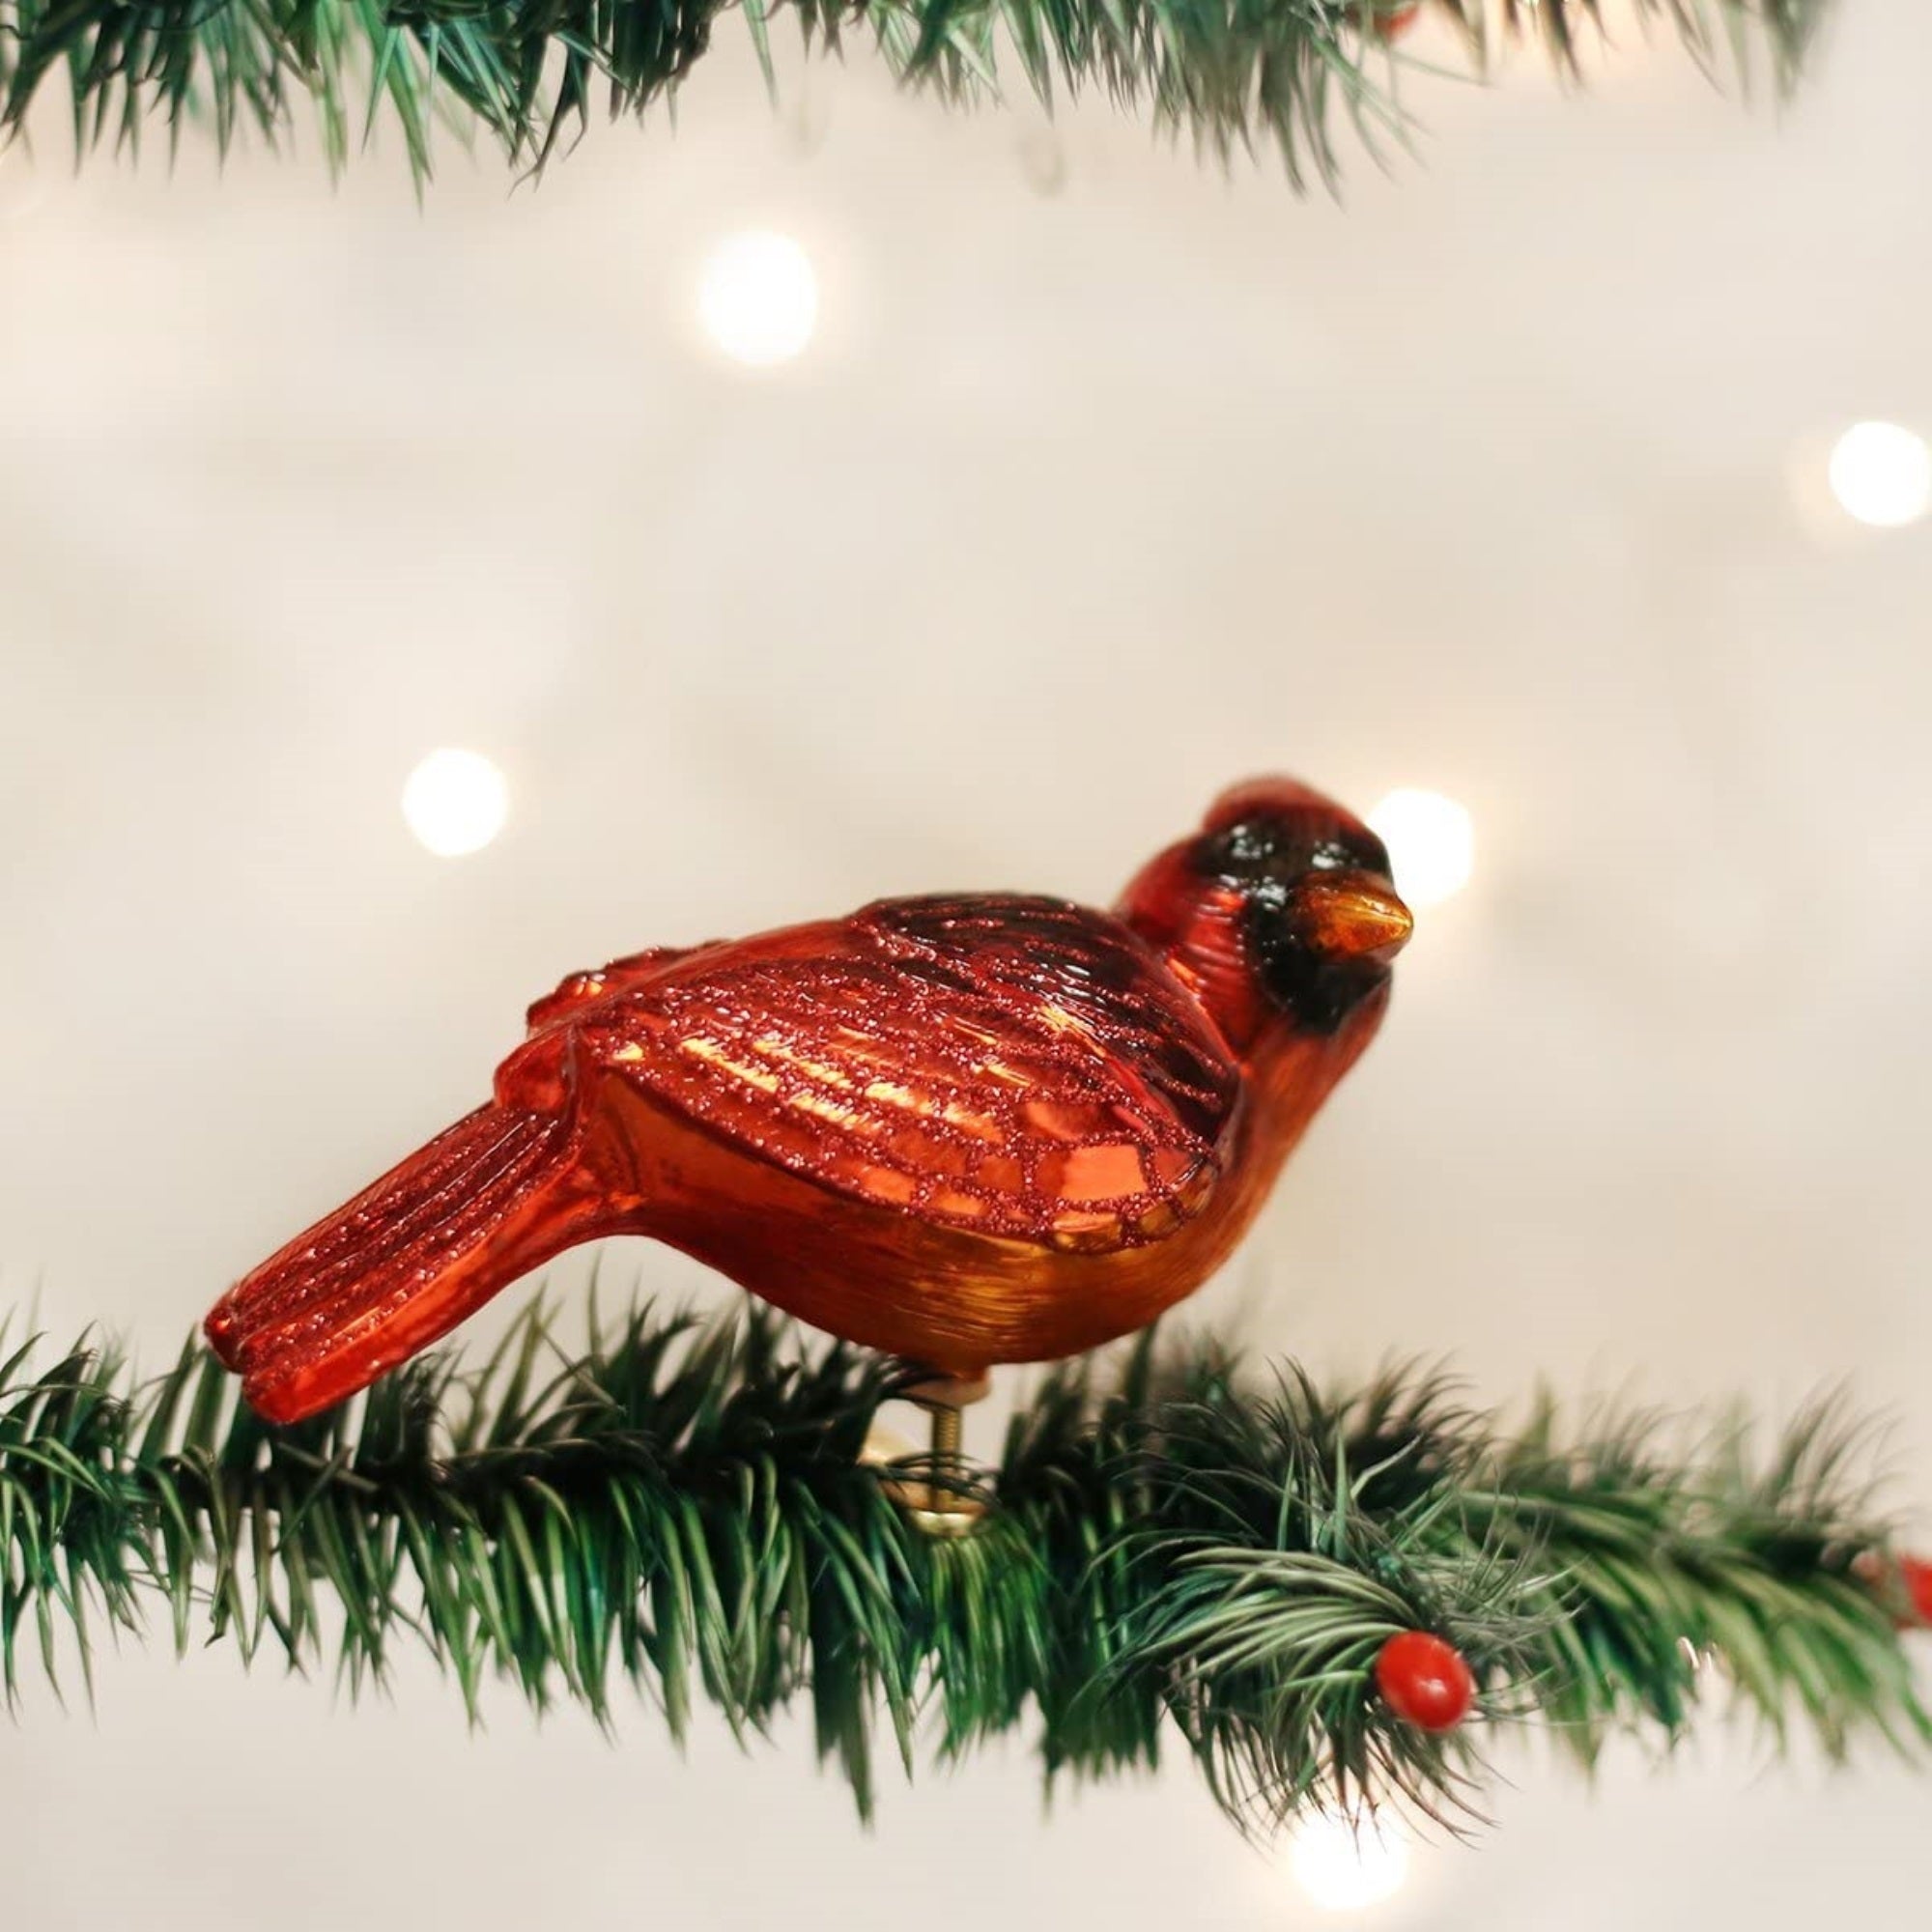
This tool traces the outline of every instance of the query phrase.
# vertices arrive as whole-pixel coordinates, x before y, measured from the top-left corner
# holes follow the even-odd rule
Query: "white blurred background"
[[[0,1295],[63,1336],[99,1318],[157,1365],[233,1275],[480,1096],[528,998],[611,953],[840,910],[882,892],[1011,885],[1103,900],[1232,778],[1289,768],[1365,807],[1404,785],[1460,800],[1476,838],[1471,882],[1426,917],[1382,1040],[1321,1121],[1255,1237],[1196,1316],[1328,1374],[1399,1352],[1450,1353],[1485,1397],[1632,1387],[1673,1404],[1737,1392],[1780,1410],[1835,1377],[1894,1418],[1900,1503],[1932,1506],[1932,1298],[1926,1294],[1932,523],[1867,527],[1832,495],[1833,444],[1860,421],[1932,434],[1932,14],[1913,0],[1850,0],[1793,106],[1720,99],[1670,44],[1629,34],[1577,99],[1523,55],[1490,89],[1412,82],[1423,158],[1350,162],[1342,204],[1295,200],[1268,166],[1217,171],[1104,109],[960,117],[896,96],[873,60],[788,69],[776,115],[734,30],[650,130],[600,128],[537,187],[450,145],[420,209],[392,138],[332,188],[315,152],[71,166],[59,113],[0,162]],[[680,1759],[643,1708],[609,1742],[572,1712],[537,1723],[504,1691],[477,1736],[425,1665],[355,1712],[313,1684],[151,1649],[108,1661],[94,1715],[33,1689],[0,1738],[0,1917],[40,1929],[633,1925],[1277,1927],[1325,1922],[1284,1859],[1244,1849],[1180,1761],[1159,1781],[1041,1802],[1021,1747],[895,1787],[868,1833],[797,1725],[745,1758],[710,1724]],[[1918,1910],[1930,1787],[1870,1753],[1837,1776],[1712,1733],[1662,1771],[1634,1751],[1589,1788],[1532,1747],[1505,1746],[1497,1829],[1472,1849],[1428,1845],[1362,1926],[1792,1929]],[[482,753],[508,786],[501,833],[466,858],[429,853],[399,809],[409,774],[440,746]],[[1834,472],[1855,506],[1910,510],[1914,450],[1866,436]],[[623,1278],[683,1291],[696,1271],[641,1246],[611,1258]]]

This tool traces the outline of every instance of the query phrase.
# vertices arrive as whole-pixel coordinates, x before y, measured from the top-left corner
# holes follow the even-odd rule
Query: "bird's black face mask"
[[[1409,935],[1413,921],[1393,888],[1386,847],[1367,827],[1307,812],[1249,816],[1203,838],[1196,851],[1200,871],[1239,893],[1245,904],[1245,933],[1260,980],[1271,1000],[1301,1027],[1331,1034],[1366,997],[1387,981],[1390,963]]]

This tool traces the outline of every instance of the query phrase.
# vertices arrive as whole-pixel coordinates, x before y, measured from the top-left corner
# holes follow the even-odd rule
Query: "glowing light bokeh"
[[[701,273],[697,298],[698,316],[707,335],[724,354],[749,367],[767,367],[794,358],[810,344],[816,326],[819,298],[817,278],[810,257],[798,242],[785,235],[762,231],[740,234],[720,243],[709,256]]]
[[[1833,496],[1846,513],[1860,523],[1876,527],[1897,527],[1921,518],[1932,505],[1932,451],[1921,437],[1900,425],[1880,421],[1864,421],[1852,425],[1837,439],[1828,462],[1828,479]]]
[[[1388,847],[1396,888],[1413,908],[1436,905],[1463,890],[1472,875],[1474,861],[1473,823],[1467,810],[1454,800],[1429,790],[1402,788],[1388,794],[1369,815],[1368,823]]]
[[[444,747],[428,753],[411,773],[402,792],[402,812],[412,832],[426,849],[440,857],[464,856],[484,848],[499,835],[509,815],[509,787],[503,773],[492,760],[473,751]]]
[[[1314,1905],[1330,1912],[1354,1912],[1385,1901],[1401,1889],[1408,1875],[1410,1857],[1408,1839],[1392,1821],[1355,1823],[1328,1814],[1313,1814],[1296,1827],[1290,1841],[1290,1866],[1296,1883]]]

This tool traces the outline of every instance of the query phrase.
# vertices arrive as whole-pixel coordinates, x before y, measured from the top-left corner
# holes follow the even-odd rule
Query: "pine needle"
[[[728,0],[0,0],[0,135],[20,133],[36,99],[65,74],[79,149],[106,142],[135,152],[149,121],[164,121],[172,147],[189,123],[207,127],[223,155],[243,128],[279,147],[307,99],[332,169],[385,122],[400,131],[416,180],[428,178],[438,119],[479,122],[516,165],[539,168],[584,131],[598,101],[615,118],[668,107],[678,86],[706,49]],[[1372,153],[1411,133],[1395,90],[1402,68],[1422,65],[1380,30],[1402,0],[1246,0],[1206,9],[1185,0],[796,0],[790,11],[806,50],[838,54],[848,37],[867,36],[903,85],[962,106],[997,99],[1001,64],[1012,66],[1043,105],[1094,93],[1221,157],[1273,148],[1293,182],[1337,180],[1336,123],[1345,117]],[[1833,0],[1634,0],[1640,18],[1664,23],[1702,67],[1748,80],[1761,61],[1781,88],[1791,85]],[[1577,71],[1581,45],[1603,34],[1597,0],[1433,0],[1484,70],[1496,38],[1537,38],[1562,71]],[[772,30],[786,9],[750,0],[743,26],[770,80]]]
[[[508,1680],[537,1708],[563,1697],[611,1721],[621,1683],[655,1700],[675,1736],[703,1701],[750,1740],[798,1701],[813,1711],[819,1749],[869,1807],[880,1733],[907,1767],[1017,1729],[1034,1734],[1048,1778],[1139,1771],[1178,1741],[1243,1829],[1265,1832],[1312,1804],[1358,1810],[1394,1797],[1451,1821],[1477,1801],[1480,1741],[1498,1724],[1540,1714],[1587,1757],[1618,1730],[1672,1738],[1719,1689],[1783,1746],[1803,1727],[1839,1753],[1865,1732],[1916,1753],[1932,1736],[1883,1591],[1888,1537],[1858,1473],[1862,1437],[1834,1406],[1806,1414],[1760,1459],[1735,1426],[1684,1447],[1655,1421],[1610,1416],[1570,1440],[1548,1408],[1516,1432],[1464,1406],[1439,1375],[1395,1370],[1357,1393],[1323,1392],[1296,1372],[1251,1378],[1211,1349],[1136,1347],[1108,1379],[1089,1364],[1049,1373],[1011,1421],[985,1530],[964,1543],[926,1542],[904,1520],[861,1452],[875,1412],[900,1383],[892,1366],[840,1346],[812,1348],[767,1311],[708,1326],[641,1307],[572,1358],[534,1306],[478,1372],[419,1361],[343,1408],[286,1431],[262,1425],[198,1345],[157,1380],[137,1386],[118,1354],[85,1341],[41,1367],[32,1345],[0,1359],[0,1675],[14,1701],[31,1663],[57,1685],[104,1630],[136,1633],[158,1618],[178,1647],[218,1639],[308,1672],[330,1667],[351,1696],[384,1684],[401,1648],[426,1648],[474,1713],[486,1680]],[[1375,1694],[1374,1661],[1389,1635],[1419,1627],[1447,1636],[1475,1670],[1485,1718],[1439,1741],[1396,1720]]]

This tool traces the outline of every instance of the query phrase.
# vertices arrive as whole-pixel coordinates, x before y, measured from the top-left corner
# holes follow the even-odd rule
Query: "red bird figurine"
[[[242,1279],[208,1317],[207,1336],[262,1415],[290,1423],[344,1400],[444,1334],[507,1285],[576,1243],[620,1234],[668,1241],[810,1324],[967,1379],[996,1363],[1062,1357],[1139,1328],[1204,1282],[1245,1230],[1309,1119],[1374,1035],[1387,1001],[1391,961],[1411,930],[1380,841],[1342,807],[1291,780],[1265,780],[1226,793],[1198,833],[1150,862],[1110,915],[1053,898],[999,895],[904,898],[741,941],[645,952],[571,979],[529,1010],[527,1037],[497,1071],[495,1097]]]

